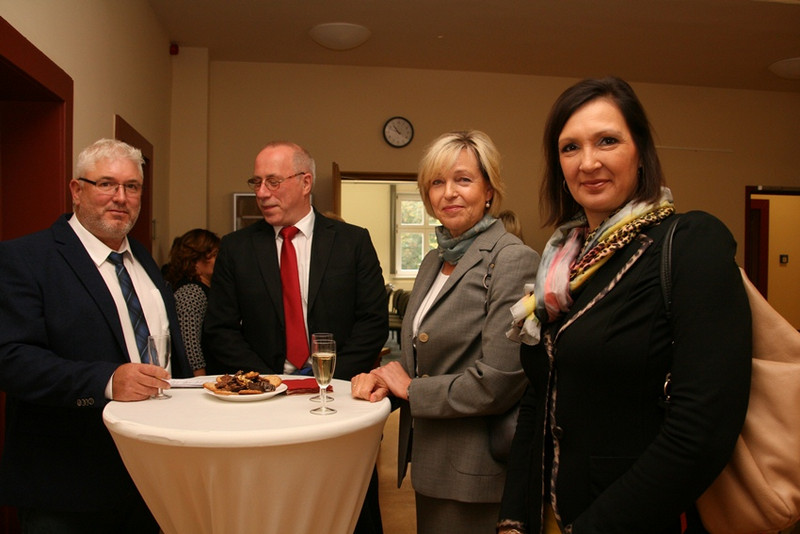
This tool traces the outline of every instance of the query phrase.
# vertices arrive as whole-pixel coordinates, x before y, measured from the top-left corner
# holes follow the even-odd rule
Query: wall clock
[[[414,132],[413,126],[409,120],[400,116],[395,116],[386,121],[383,128],[383,136],[385,141],[392,147],[401,148],[407,146],[413,138]]]

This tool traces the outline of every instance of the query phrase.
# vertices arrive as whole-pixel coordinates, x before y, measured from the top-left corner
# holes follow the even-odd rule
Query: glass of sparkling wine
[[[327,407],[326,402],[326,390],[332,379],[335,368],[336,358],[336,346],[335,342],[332,338],[312,340],[312,367],[315,378],[320,388],[321,405],[309,411],[316,415],[327,415],[336,413],[335,409]]]
[[[168,367],[170,359],[171,345],[170,334],[161,334],[157,335],[149,335],[147,350],[149,358],[151,364],[157,365],[164,368]],[[151,399],[161,400],[171,398],[171,395],[164,393],[162,388],[158,388],[158,393],[155,395],[151,395]]]
[[[315,343],[319,341],[328,340],[332,341],[334,338],[332,333],[312,333],[312,352]],[[316,402],[321,402],[321,395],[317,394],[310,397],[309,400]],[[334,400],[334,396],[328,395],[326,400],[330,401]]]

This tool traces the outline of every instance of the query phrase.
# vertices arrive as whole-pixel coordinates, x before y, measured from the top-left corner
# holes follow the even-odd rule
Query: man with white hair
[[[17,507],[24,533],[156,533],[160,530],[129,476],[102,419],[102,409],[110,400],[135,401],[146,399],[168,385],[169,370],[147,363],[146,342],[147,334],[170,332],[173,344],[171,376],[191,376],[172,298],[153,259],[143,245],[127,237],[140,212],[143,181],[141,151],[117,140],[100,139],[80,153],[75,176],[70,182],[74,213],[61,216],[49,229],[0,244],[0,388],[7,393],[7,422],[5,444],[0,464],[0,503]]]

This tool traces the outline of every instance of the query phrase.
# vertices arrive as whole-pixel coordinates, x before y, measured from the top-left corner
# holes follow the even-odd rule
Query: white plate
[[[267,399],[284,392],[288,389],[286,384],[282,382],[274,391],[257,394],[241,395],[226,395],[218,394],[208,389],[203,388],[203,391],[216,398],[221,400],[233,402],[244,402],[257,401]]]

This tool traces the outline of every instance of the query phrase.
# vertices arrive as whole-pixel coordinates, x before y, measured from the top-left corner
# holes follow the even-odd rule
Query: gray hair
[[[100,160],[109,159],[109,160],[128,159],[137,166],[140,178],[143,178],[143,169],[144,159],[140,150],[128,144],[118,140],[112,139],[99,139],[84,149],[78,156],[76,167],[77,178],[85,176],[87,172],[92,171]]]
[[[295,168],[295,172],[309,172],[312,176],[312,190],[316,182],[316,167],[314,158],[311,155],[305,148],[293,142],[280,140],[270,142],[261,149],[274,148],[284,146],[291,148],[293,151],[293,158],[292,160]]]

